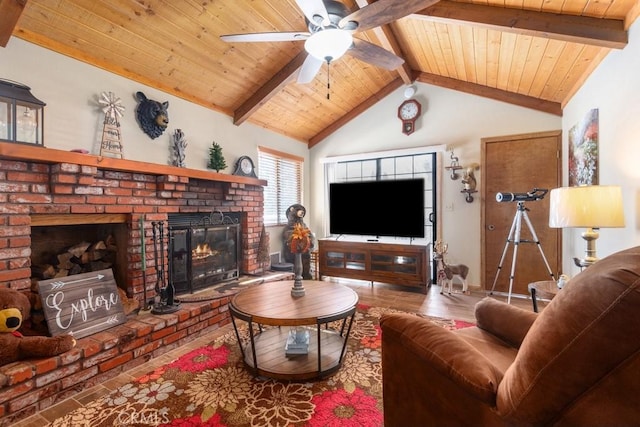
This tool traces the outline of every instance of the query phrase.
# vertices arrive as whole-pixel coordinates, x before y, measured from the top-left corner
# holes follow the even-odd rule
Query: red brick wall
[[[259,273],[261,268],[257,261],[257,255],[263,215],[263,186],[205,180],[173,175],[159,175],[103,170],[98,167],[65,163],[53,164],[6,160],[0,160],[0,286],[26,290],[30,288],[30,265],[31,221],[32,215],[53,214],[75,215],[80,214],[126,214],[129,233],[127,253],[126,284],[117,284],[127,290],[128,295],[141,300],[143,291],[143,277],[141,267],[140,217],[144,214],[145,240],[149,248],[151,244],[151,222],[156,221],[166,221],[169,213],[209,213],[215,210],[225,213],[242,212],[242,233],[241,272],[252,274]],[[147,250],[147,295],[153,295],[156,278],[155,266]]]
[[[214,331],[230,322],[228,307],[229,298],[225,297],[217,300],[198,303],[183,303],[179,311],[170,314],[133,316],[126,323],[81,339],[72,350],[56,357],[26,360],[0,366],[0,426],[7,426],[72,396],[87,388],[95,386],[197,338]]]
[[[159,175],[103,170],[98,167],[64,163],[54,164],[5,160],[0,161],[0,285],[26,291],[31,288],[30,253],[32,220],[36,215],[58,214],[63,220],[81,214],[125,214],[128,231],[126,284],[117,283],[130,295],[142,301],[143,289],[140,218],[144,214],[145,242],[151,248],[152,221],[166,221],[169,213],[209,213],[214,209],[223,213],[242,212],[242,232],[241,269],[243,273],[257,274],[261,272],[257,259],[263,212],[263,188],[259,185],[223,182],[172,175]],[[229,323],[228,298],[200,303],[183,304],[178,312],[166,315],[133,316],[124,324],[79,340],[75,349],[57,357],[24,361],[3,365],[0,360],[0,426],[8,425],[73,395],[83,389],[100,383],[215,329]],[[147,250],[147,296],[155,295],[156,271],[151,251]]]

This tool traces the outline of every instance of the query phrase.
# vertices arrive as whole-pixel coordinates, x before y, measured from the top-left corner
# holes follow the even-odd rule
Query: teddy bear
[[[20,291],[0,286],[0,366],[23,359],[30,358],[55,356],[70,350],[75,346],[76,340],[70,335],[62,335],[54,337],[38,336],[24,336],[18,330],[30,315],[31,305],[27,296]]]

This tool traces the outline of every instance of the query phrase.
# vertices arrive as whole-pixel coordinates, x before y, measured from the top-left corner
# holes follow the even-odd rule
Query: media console
[[[430,285],[428,253],[428,246],[424,245],[386,243],[365,241],[356,241],[325,239],[319,239],[319,277],[326,276],[350,278],[418,288],[425,293]]]

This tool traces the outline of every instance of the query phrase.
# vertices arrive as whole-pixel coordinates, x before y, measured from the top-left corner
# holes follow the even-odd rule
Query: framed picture
[[[599,132],[598,109],[591,109],[583,119],[569,130],[568,140],[569,150],[569,186],[592,185],[598,185],[598,144]]]

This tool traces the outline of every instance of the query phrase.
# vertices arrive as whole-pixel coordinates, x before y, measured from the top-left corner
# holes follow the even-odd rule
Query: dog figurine
[[[444,256],[448,249],[448,244],[439,241],[435,243],[433,259],[437,264],[437,280],[441,287],[440,293],[444,295],[445,289],[448,294],[452,294],[453,282],[453,278],[457,276],[462,281],[462,292],[466,294],[468,291],[467,277],[469,269],[465,264],[448,265],[444,260]]]

